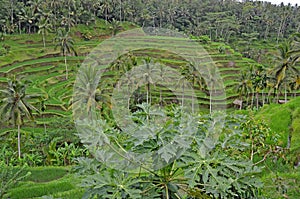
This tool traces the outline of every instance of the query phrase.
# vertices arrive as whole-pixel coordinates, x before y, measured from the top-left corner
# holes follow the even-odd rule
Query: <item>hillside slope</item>
[[[14,75],[25,80],[30,80],[31,83],[28,84],[28,93],[42,94],[46,100],[44,102],[47,108],[42,114],[46,117],[57,116],[69,116],[72,112],[68,109],[73,89],[73,83],[75,79],[77,71],[86,55],[103,40],[111,36],[110,27],[103,22],[99,22],[94,25],[88,26],[81,25],[72,29],[72,36],[76,42],[75,47],[79,55],[78,57],[68,56],[67,60],[69,71],[69,79],[65,79],[65,72],[64,57],[60,55],[59,50],[54,50],[55,43],[51,42],[55,35],[48,35],[46,49],[42,48],[41,36],[36,34],[29,35],[11,35],[6,37],[4,43],[11,46],[9,53],[0,57],[0,87],[5,86],[8,78]],[[200,43],[206,50],[220,71],[226,90],[226,101],[214,102],[215,103],[221,103],[231,107],[233,102],[238,96],[234,88],[236,84],[241,70],[245,70],[252,65],[258,64],[251,59],[243,58],[241,54],[236,52],[224,43],[212,42],[207,43]],[[144,53],[138,52],[136,53],[140,60],[149,56],[160,61],[164,64],[180,70],[183,66],[189,64],[184,60],[179,60],[171,56],[164,57],[166,54],[159,52],[153,52],[149,51]],[[208,91],[197,94],[199,105],[205,108],[209,108],[209,95]],[[135,27],[124,23],[122,29],[124,30]],[[37,118],[38,123],[44,122],[43,118],[39,116]],[[89,34],[91,39],[87,40],[83,35]],[[171,95],[166,91],[165,96]],[[195,87],[196,90],[200,88]]]
[[[288,142],[288,136],[291,136],[291,150],[300,150],[300,97],[296,98],[291,100],[287,103],[282,105],[278,104],[267,105],[261,109],[258,113],[256,117],[264,120],[269,124],[271,129],[276,132],[280,135],[283,146],[287,146]]]

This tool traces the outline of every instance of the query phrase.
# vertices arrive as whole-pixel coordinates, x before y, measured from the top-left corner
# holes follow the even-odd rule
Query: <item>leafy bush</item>
[[[79,164],[76,169],[80,175],[84,176],[81,186],[86,188],[85,198],[167,198],[255,198],[259,196],[259,190],[263,185],[256,176],[260,172],[260,168],[256,166],[244,155],[248,145],[242,141],[242,132],[238,130],[239,120],[229,118],[223,129],[221,112],[213,116],[199,117],[186,115],[176,108],[167,112],[159,110],[146,111],[142,108],[134,115],[135,127],[121,132],[108,126],[104,121],[100,120],[101,127],[84,119],[77,122],[80,131],[79,135],[83,143],[93,152],[95,159],[82,158],[77,160]]]

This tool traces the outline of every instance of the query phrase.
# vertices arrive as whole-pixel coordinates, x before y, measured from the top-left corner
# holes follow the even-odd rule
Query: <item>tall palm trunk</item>
[[[183,84],[182,90],[183,88],[182,92],[183,90],[182,96],[181,109],[183,110],[184,103],[185,91],[184,93],[185,89]]]
[[[243,102],[243,98],[241,98],[240,106],[240,110],[242,110]]]
[[[160,103],[159,101],[161,108],[162,106],[162,89],[160,89]]]
[[[43,43],[44,49],[46,47],[45,40],[45,33],[43,31],[42,34]]]
[[[285,104],[287,101],[287,93],[286,82],[285,85]]]
[[[147,83],[147,87],[146,96],[147,100],[146,98],[147,104],[151,103],[150,100],[150,83]]]
[[[21,137],[20,132],[20,126],[18,123],[18,157],[21,158],[21,150],[20,141]]]
[[[108,11],[106,7],[105,12],[105,22],[107,25],[108,17]]]
[[[255,94],[251,93],[251,108],[253,108],[254,100],[254,95]]]
[[[265,102],[265,96],[264,89],[262,89],[262,106],[264,106]]]
[[[194,94],[192,92],[192,112],[194,115]]]
[[[68,78],[68,73],[67,62],[66,53],[64,56],[65,67],[66,69],[66,81]]]
[[[210,115],[212,112],[212,91],[210,89]]]
[[[259,94],[260,93],[256,92],[256,106],[257,110],[259,106]]]

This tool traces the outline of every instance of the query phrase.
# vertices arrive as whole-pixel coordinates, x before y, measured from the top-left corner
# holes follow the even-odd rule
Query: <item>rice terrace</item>
[[[244,199],[248,198],[269,199],[300,199],[300,6],[288,0],[278,4],[266,1],[238,0],[31,0],[0,0],[0,199],[29,199],[33,198],[50,199],[208,199]]]

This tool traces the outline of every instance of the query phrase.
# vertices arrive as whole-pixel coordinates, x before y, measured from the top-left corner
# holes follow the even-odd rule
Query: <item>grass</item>
[[[24,186],[20,186],[16,188],[11,189],[9,195],[10,199],[17,199],[32,198],[41,196],[48,195],[59,192],[66,191],[73,189],[75,189],[75,184],[71,183],[72,179],[65,179],[63,180],[57,180],[50,182],[42,184],[28,183],[22,185]]]
[[[262,180],[265,185],[263,191],[262,189],[263,195],[267,198],[275,198],[277,199],[282,198],[286,198],[295,199],[299,198],[300,194],[299,183],[300,185],[300,171],[298,168],[298,170],[286,172],[278,173],[274,173],[274,172],[268,175],[262,176]]]
[[[51,195],[55,197],[66,198],[78,199],[82,197],[84,190],[76,186],[80,181],[75,175],[70,173],[70,167],[34,167],[32,168],[28,167],[23,172],[25,173],[30,172],[31,174],[14,187],[10,189],[4,198],[16,199],[35,198],[41,198],[42,196]]]
[[[300,97],[297,98],[292,100],[286,104],[281,105],[279,104],[275,104],[267,105],[260,110],[256,117],[265,121],[269,124],[272,130],[280,135],[280,143],[282,146],[286,146],[288,137],[290,132],[291,132],[292,138],[292,142],[291,144],[292,150],[295,145],[299,146],[298,145],[299,141],[299,134],[300,122],[299,124],[300,118]]]
[[[70,168],[66,167],[36,167],[32,168],[28,168],[24,170],[24,173],[31,172],[31,175],[22,180],[27,182],[29,181],[38,183],[43,182],[48,182],[52,181],[57,180],[63,177],[69,173]]]

